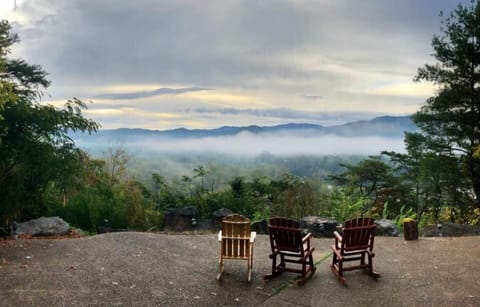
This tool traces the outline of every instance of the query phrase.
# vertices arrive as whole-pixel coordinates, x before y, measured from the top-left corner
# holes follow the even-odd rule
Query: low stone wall
[[[421,233],[423,237],[435,237],[446,236],[448,237],[461,236],[480,235],[480,227],[478,226],[466,225],[447,222],[443,223],[434,225],[428,225],[424,227]]]
[[[194,207],[187,207],[183,208],[174,208],[167,211],[165,215],[165,230],[172,231],[192,231],[196,229],[196,227],[198,216],[198,210]]]
[[[302,218],[300,223],[300,227],[303,228],[308,232],[312,233],[313,237],[333,237],[333,233],[339,225],[338,221],[331,220],[323,217],[315,216],[307,216]]]

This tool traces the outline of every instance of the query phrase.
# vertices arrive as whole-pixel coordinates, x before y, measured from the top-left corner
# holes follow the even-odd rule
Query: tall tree
[[[432,150],[438,154],[447,156],[454,154],[459,157],[465,167],[465,176],[471,181],[471,185],[476,197],[476,206],[480,208],[480,157],[474,153],[480,144],[480,2],[476,0],[468,6],[459,5],[442,23],[442,36],[433,36],[432,45],[434,51],[433,55],[438,62],[433,65],[427,64],[419,69],[415,81],[423,80],[432,82],[438,86],[438,90],[435,96],[429,98],[419,111],[414,115],[413,119],[427,138]]]
[[[378,210],[381,210],[387,201],[392,204],[396,203],[403,191],[403,187],[393,175],[391,167],[382,160],[380,156],[371,156],[367,159],[365,159],[354,165],[350,164],[342,164],[346,171],[337,175],[330,176],[330,179],[334,181],[337,185],[345,187],[349,195],[356,195],[360,198],[370,200],[366,205],[366,210],[373,207]]]
[[[395,165],[395,172],[400,175],[400,179],[404,184],[411,185],[414,192],[413,199],[413,205],[418,218],[420,218],[425,208],[420,198],[421,195],[422,185],[420,178],[422,163],[428,149],[427,146],[426,139],[421,133],[412,133],[406,132],[404,141],[405,143],[406,153],[400,153],[383,151],[382,154],[387,155]]]
[[[15,218],[20,219],[34,216],[42,213],[42,197],[47,185],[51,186],[52,182],[58,183],[59,189],[65,191],[65,185],[71,181],[68,176],[75,176],[75,170],[80,168],[72,167],[70,161],[80,161],[78,149],[68,135],[69,131],[95,132],[98,128],[98,123],[83,117],[82,110],[87,107],[83,102],[75,98],[68,101],[62,110],[51,105],[39,104],[43,93],[50,83],[46,78],[47,74],[39,65],[31,65],[20,59],[13,59],[9,57],[12,45],[18,42],[18,36],[11,33],[11,25],[6,21],[0,21],[0,28],[0,186],[2,190],[0,197],[0,221]]]

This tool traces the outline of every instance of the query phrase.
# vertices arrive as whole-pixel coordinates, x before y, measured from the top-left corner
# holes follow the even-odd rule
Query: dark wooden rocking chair
[[[342,283],[345,284],[346,280],[343,275],[345,271],[348,271],[365,268],[372,277],[379,278],[381,275],[373,270],[373,259],[375,255],[373,252],[374,237],[376,226],[373,219],[369,218],[357,218],[346,221],[341,233],[334,231],[335,243],[332,247],[333,253],[333,257],[331,266],[332,270]],[[352,266],[345,267],[343,263],[351,261],[360,261],[360,264]],[[368,263],[365,262],[365,256],[368,256]]]
[[[272,273],[264,276],[264,280],[268,280],[285,271],[298,273],[302,274],[302,278],[296,282],[301,286],[313,275],[316,269],[312,254],[314,249],[310,244],[311,232],[302,237],[302,230],[299,228],[300,224],[296,221],[285,218],[271,218],[268,227],[272,254],[269,256],[272,260]],[[300,264],[301,268],[286,267],[286,263],[291,263]],[[277,257],[280,257],[280,263],[277,264]]]
[[[222,230],[219,231],[218,236],[218,240],[221,244],[219,262],[219,272],[217,276],[217,280],[221,280],[224,269],[224,259],[245,260],[247,261],[248,278],[248,282],[250,282],[251,278],[253,263],[253,246],[256,236],[256,232],[250,230],[250,223],[249,219],[238,214],[233,214],[224,218],[222,222]]]

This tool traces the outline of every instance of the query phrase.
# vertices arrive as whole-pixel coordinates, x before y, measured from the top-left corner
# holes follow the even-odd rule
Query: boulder
[[[301,219],[300,227],[305,229],[309,232],[315,237],[333,237],[333,231],[337,230],[338,222],[336,221],[321,217],[315,216],[306,216]]]
[[[221,223],[224,217],[225,217],[234,213],[230,210],[226,208],[222,208],[217,210],[212,213],[212,226],[214,230],[220,230],[221,228]]]
[[[379,236],[392,236],[396,237],[399,235],[397,227],[394,221],[393,220],[385,219],[378,219],[380,220],[375,220],[376,228],[375,234]]]
[[[4,239],[6,239],[11,236],[12,230],[11,232],[11,227],[7,226],[3,227],[0,227],[0,237]]]
[[[225,208],[221,208],[213,212],[212,215],[215,218],[223,219],[225,217],[234,213],[229,209]]]
[[[98,225],[97,228],[97,233],[99,234],[112,232],[112,228],[109,226],[109,222],[108,219],[104,219],[104,225]]]
[[[215,230],[212,225],[211,219],[199,218],[198,220],[197,218],[195,229],[199,231],[206,232],[210,232]]]
[[[191,231],[196,229],[198,214],[198,210],[194,207],[185,207],[183,208],[175,208],[167,210],[165,214],[165,221],[164,225],[166,230],[175,231]]]
[[[59,217],[42,217],[17,224],[16,234],[28,234],[34,236],[44,236],[63,235],[68,233],[70,229],[70,225],[63,220]]]
[[[480,227],[476,226],[459,224],[447,222],[433,225],[428,225],[423,228],[422,234],[424,237],[453,236],[461,236],[476,235],[480,235]]]
[[[255,231],[258,234],[268,234],[268,224],[266,220],[259,220],[261,221],[256,221],[251,224],[251,231]]]

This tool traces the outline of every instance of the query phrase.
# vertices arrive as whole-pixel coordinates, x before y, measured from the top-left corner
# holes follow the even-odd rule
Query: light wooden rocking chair
[[[333,257],[331,266],[332,270],[342,283],[345,284],[346,280],[343,275],[345,271],[360,269],[367,269],[368,273],[375,278],[379,278],[381,275],[373,270],[373,259],[375,255],[373,252],[374,237],[376,226],[373,219],[369,218],[357,218],[346,221],[341,234],[336,231],[334,232],[335,240],[335,244],[331,247],[333,251]],[[360,261],[360,264],[347,267],[344,266],[344,262],[349,262],[352,261]],[[365,262],[365,255],[368,259],[368,263]]]
[[[217,280],[221,280],[224,267],[224,259],[247,260],[248,274],[248,281],[250,283],[253,264],[253,246],[256,236],[256,232],[250,232],[250,223],[249,219],[237,214],[233,214],[224,218],[222,222],[222,230],[219,231],[218,236],[218,240],[221,244],[219,263],[219,272],[217,276]]]

